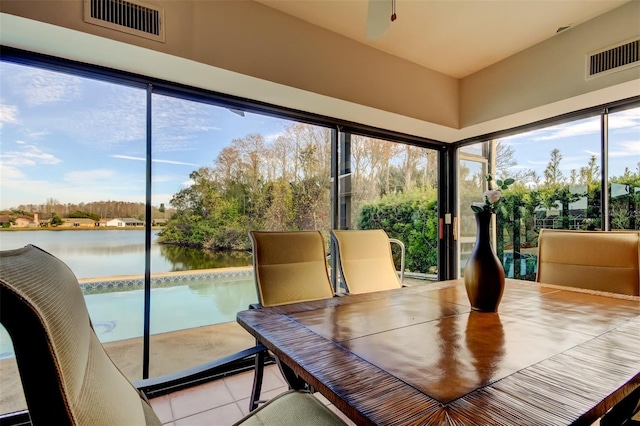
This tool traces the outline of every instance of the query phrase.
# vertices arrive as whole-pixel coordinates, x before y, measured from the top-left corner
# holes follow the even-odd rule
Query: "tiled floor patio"
[[[171,426],[187,426],[210,425],[222,426],[231,425],[240,419],[248,413],[249,401],[253,380],[253,370],[236,375],[158,397],[150,400],[152,406],[163,424]],[[269,399],[287,390],[285,383],[276,365],[270,365],[265,370],[261,399]],[[329,407],[349,424],[354,425],[341,412],[334,407]],[[316,392],[317,397],[328,405],[328,401]]]

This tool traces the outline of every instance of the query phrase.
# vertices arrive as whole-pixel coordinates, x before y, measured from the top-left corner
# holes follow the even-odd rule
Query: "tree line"
[[[38,214],[40,220],[49,220],[54,217],[69,218],[88,218],[98,221],[104,218],[134,218],[145,221],[145,203],[139,202],[111,201],[104,201],[73,203],[62,203],[54,198],[48,198],[43,204],[23,204],[0,213],[12,216],[28,216],[32,217],[34,213]],[[155,219],[169,217],[174,209],[166,209],[162,203],[159,207],[152,206],[152,218]]]
[[[191,185],[172,196],[171,204],[176,210],[160,235],[160,242],[214,249],[247,250],[250,246],[247,232],[252,229],[281,231],[290,230],[328,230],[330,226],[331,184],[331,129],[293,122],[274,141],[267,141],[261,134],[252,134],[234,140],[220,152],[211,165],[201,167],[190,174]],[[401,192],[420,191],[424,196],[436,199],[435,185],[437,174],[436,152],[429,150],[356,135],[352,135],[350,146],[350,163],[341,172],[342,198],[348,197],[352,211],[359,212],[366,202]],[[349,227],[356,228],[358,216],[356,212]]]

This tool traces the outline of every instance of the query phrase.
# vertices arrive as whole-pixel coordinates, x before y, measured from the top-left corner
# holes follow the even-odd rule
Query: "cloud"
[[[146,158],[142,157],[138,157],[122,155],[117,155],[110,155],[110,157],[115,158],[131,160],[138,161],[146,161]]]
[[[527,160],[527,163],[531,165],[545,165],[545,167],[548,163],[548,160],[536,161],[531,160]]]
[[[638,130],[640,123],[640,109],[636,108],[634,109],[628,110],[617,113],[609,114],[608,125],[609,123],[609,129],[629,129],[633,131],[637,134],[640,134]]]
[[[41,138],[50,134],[50,132],[46,131],[27,131],[27,135],[28,135],[30,139],[41,139]]]
[[[1,208],[5,209],[22,205],[43,203],[47,198],[53,198],[63,203],[78,203],[105,200],[115,200],[129,202],[145,202],[144,183],[140,185],[122,185],[122,181],[131,182],[129,175],[108,182],[102,181],[97,191],[95,181],[81,181],[65,182],[60,180],[26,179],[4,180],[4,168],[2,174],[3,181],[2,190]]]
[[[594,117],[555,126],[535,132],[541,135],[532,138],[536,140],[549,140],[558,139],[590,134],[594,134],[599,135],[601,123],[599,117]],[[608,123],[609,131],[616,130],[629,130],[637,133],[640,125],[640,115],[637,108],[616,113],[609,114],[608,119]]]
[[[618,142],[616,145],[614,150],[609,150],[609,157],[623,157],[640,156],[640,141],[626,141],[624,142]]]
[[[0,153],[0,163],[4,166],[12,166],[16,167],[25,166],[36,166],[42,164],[57,164],[61,162],[61,160],[53,155],[45,152],[36,146],[27,144],[22,141],[18,141],[18,144],[22,151],[8,151]]]
[[[535,140],[549,140],[566,138],[589,134],[599,134],[600,130],[600,120],[592,119],[584,120],[578,122],[565,124],[553,127],[540,132],[543,134],[532,138]]]
[[[194,163],[184,162],[169,160],[156,159],[152,159],[152,162],[157,163],[162,163],[179,165],[183,165],[194,166],[199,167],[199,165]],[[146,161],[146,158],[142,157],[138,157],[122,155],[111,155],[111,157],[116,158],[132,160],[137,161]]]
[[[273,133],[263,136],[264,139],[266,144],[269,144],[274,142],[280,137],[284,135],[286,133],[281,131],[282,132]]]
[[[25,177],[24,173],[21,172],[17,167],[0,162],[1,167],[0,170],[0,177],[3,182],[10,180],[21,179]]]
[[[220,112],[223,108],[186,100],[159,95],[155,95],[152,99],[152,103],[154,119],[153,137],[154,151],[159,152],[183,151],[193,149],[192,141],[199,138],[205,137],[213,140],[214,134],[208,135],[206,133],[221,131],[221,127],[213,124],[224,122],[220,117]]]
[[[17,106],[12,105],[0,104],[0,130],[5,123],[16,124],[18,121],[18,110]]]
[[[23,67],[19,72],[11,73],[11,77],[14,87],[18,87],[20,91],[20,95],[28,105],[40,105],[57,102],[71,102],[78,98],[81,92],[80,87],[82,83],[82,79],[71,75],[43,70],[35,68]]]

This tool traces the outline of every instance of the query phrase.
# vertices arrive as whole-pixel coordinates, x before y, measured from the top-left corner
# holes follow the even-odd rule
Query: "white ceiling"
[[[508,57],[555,35],[559,27],[574,26],[620,6],[630,0],[397,0],[396,9],[397,19],[389,25],[387,32],[378,39],[367,39],[366,34],[368,0],[255,0],[263,4],[385,52],[456,78],[462,78]]]

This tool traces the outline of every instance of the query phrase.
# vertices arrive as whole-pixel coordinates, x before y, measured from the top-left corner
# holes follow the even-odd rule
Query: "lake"
[[[41,248],[61,259],[71,268],[78,278],[89,278],[122,275],[143,275],[145,262],[145,239],[144,230],[26,230],[24,231],[0,231],[0,250],[6,250],[20,248],[28,244],[32,244]],[[153,230],[151,249],[151,272],[155,273],[229,267],[248,266],[252,264],[251,252],[218,252],[157,244],[159,230]]]
[[[144,275],[144,230],[93,230],[59,231],[35,230],[31,231],[0,231],[0,250],[18,249],[30,243],[44,249],[67,263],[79,278],[110,277],[120,275]],[[225,322],[234,321],[237,312],[258,301],[252,274],[243,279],[195,280],[188,283],[165,288],[153,288],[151,298],[151,334],[162,333]],[[97,334],[103,343],[143,336],[144,295],[142,290],[134,290],[85,295],[85,301]],[[234,266],[247,266],[252,264],[251,254],[244,252],[216,252],[157,244],[157,231],[152,231],[151,266],[152,273],[220,268]],[[5,329],[0,326],[0,359],[14,356],[11,340]]]

